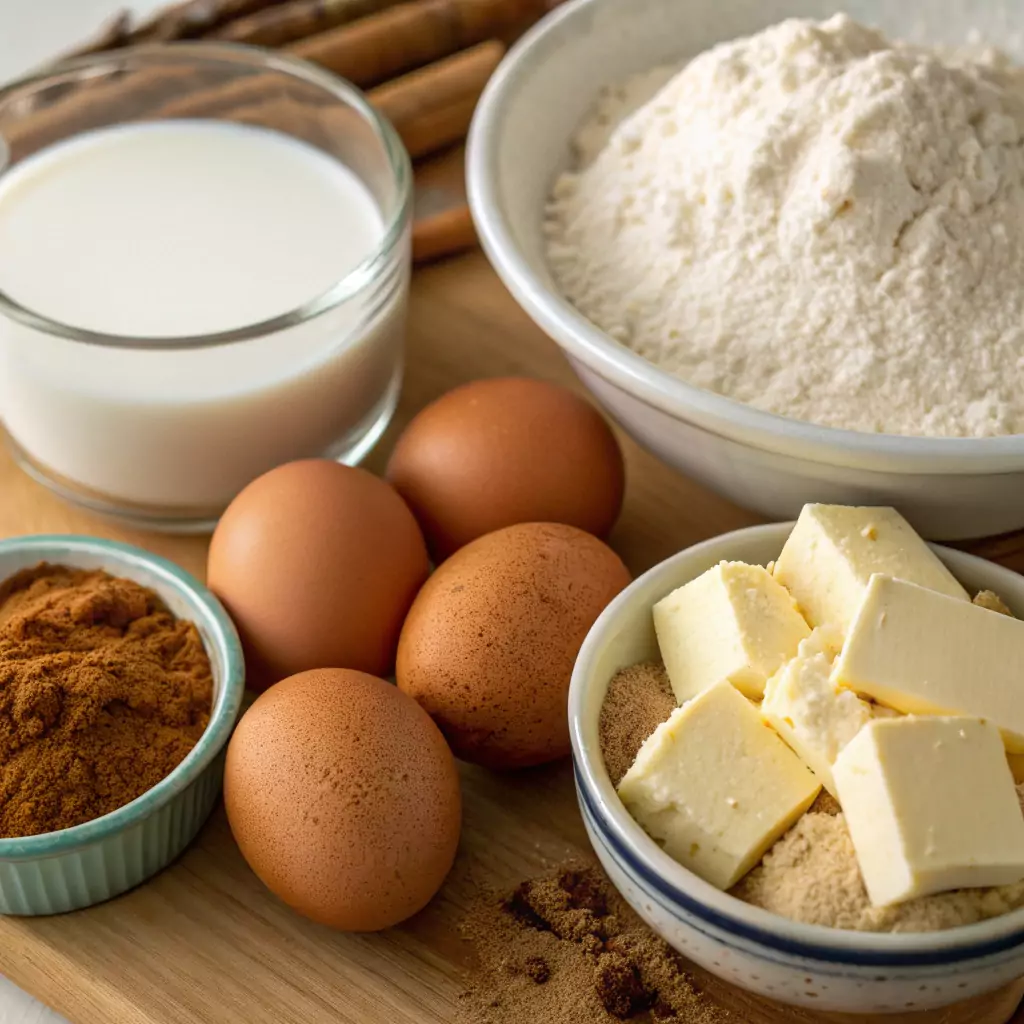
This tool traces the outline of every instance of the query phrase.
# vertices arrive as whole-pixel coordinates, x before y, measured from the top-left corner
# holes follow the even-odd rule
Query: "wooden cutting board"
[[[575,803],[569,766],[564,764],[502,776],[464,767],[465,825],[459,858],[448,882],[429,908],[403,927],[370,937],[336,934],[299,918],[266,892],[237,853],[220,809],[181,860],[142,888],[102,906],[50,919],[0,918],[0,971],[78,1024],[163,1024],[183,1022],[227,1024],[428,1024],[451,1021],[473,953],[458,935],[458,918],[481,883],[509,885],[588,848]],[[572,374],[554,345],[528,322],[477,253],[417,273],[412,302],[407,383],[396,423],[370,464],[379,469],[399,427],[425,403],[457,383],[483,376],[522,373],[570,382]],[[636,574],[702,538],[756,522],[756,518],[677,475],[626,441],[629,475],[626,508],[611,541]],[[198,576],[204,573],[205,540],[151,535],[120,529],[67,507],[19,473],[5,454],[0,454],[0,536],[42,532],[91,533],[128,540],[175,559]],[[864,1022],[869,1018],[810,1014],[758,1000],[697,972],[710,993],[752,1024]],[[1023,984],[942,1012],[873,1019],[924,1024],[1005,1024],[1024,994]],[[1011,537],[986,546],[1005,562],[1024,569],[1024,542]]]

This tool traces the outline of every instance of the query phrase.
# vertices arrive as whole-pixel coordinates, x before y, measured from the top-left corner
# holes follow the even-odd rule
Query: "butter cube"
[[[871,576],[876,573],[901,578],[966,602],[969,598],[965,590],[940,560],[898,512],[889,507],[857,507],[809,504],[804,507],[774,567],[774,576],[791,594],[810,626],[830,625],[845,636],[853,620]]]
[[[634,818],[676,860],[718,888],[728,889],[759,862],[765,852],[813,802],[820,788],[813,775],[762,721],[754,705],[729,683],[717,684],[679,708],[647,739],[618,788],[621,799]]]
[[[1002,731],[1007,749],[1014,754],[1024,752],[1024,622],[910,583],[885,576],[873,576],[833,672],[833,682],[909,714],[965,715],[989,720]]]
[[[749,697],[761,698],[767,678],[796,653],[799,643],[811,633],[787,592],[763,567],[737,562],[722,562],[661,600],[653,608],[654,623],[664,664],[677,700],[682,703],[721,681],[728,681]]]
[[[864,727],[838,756],[833,769],[838,794],[871,903],[881,906],[951,889],[1005,885],[1024,879],[1024,820],[999,735],[994,725],[972,718],[915,717],[877,720]]]
[[[800,646],[796,657],[785,665],[767,682],[761,709],[762,716],[787,743],[833,796],[837,796],[832,774],[832,765],[839,753],[872,718],[872,707],[850,691],[837,688],[830,678],[834,659],[839,648],[836,637],[819,627]]]

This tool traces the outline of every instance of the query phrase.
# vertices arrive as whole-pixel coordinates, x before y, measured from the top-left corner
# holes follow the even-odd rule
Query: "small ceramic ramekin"
[[[589,839],[614,885],[651,927],[682,954],[727,981],[770,998],[821,1010],[878,1013],[935,1008],[995,989],[1024,975],[1024,909],[976,924],[934,933],[871,934],[798,923],[749,905],[707,883],[668,856],[629,815],[612,786],[599,749],[598,718],[609,681],[619,668],[658,656],[651,609],[659,599],[724,559],[764,564],[778,556],[793,524],[774,524],[732,532],[685,550],[645,573],[615,599],[593,625],[576,662],[570,689],[569,712],[577,794]],[[1001,595],[1018,615],[1024,614],[1024,576],[962,552],[934,546],[936,553],[971,592],[988,588]]]
[[[0,839],[0,913],[10,915],[45,915],[75,910],[110,899],[142,883],[175,859],[189,844],[211,812],[222,785],[224,749],[240,712],[244,689],[244,660],[235,627],[216,598],[200,583],[173,563],[131,546],[95,538],[71,536],[33,536],[0,541],[0,581],[25,568],[44,562],[106,571],[135,581],[157,592],[175,616],[195,622],[213,666],[214,696],[210,723],[192,751],[164,780],[130,803],[103,817],[62,831],[21,838]]]

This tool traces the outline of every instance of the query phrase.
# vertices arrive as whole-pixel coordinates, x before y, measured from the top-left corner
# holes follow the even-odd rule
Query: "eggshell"
[[[259,690],[298,671],[323,667],[353,668],[379,675],[390,674],[403,618],[430,568],[423,537],[410,511],[390,485],[364,471],[320,459],[289,463],[266,473],[244,489],[224,513],[211,540],[207,580],[238,626],[245,650],[249,685]]]
[[[417,516],[433,555],[439,561],[473,539],[506,526],[526,522],[555,522],[573,525],[601,537],[613,527],[621,508],[624,489],[624,459],[612,431],[594,408],[572,392],[548,382],[523,378],[502,378],[477,381],[451,391],[420,412],[402,434],[389,461],[387,476]]]
[[[459,781],[454,758],[436,726],[417,704],[385,681],[352,670],[321,670],[302,673],[277,684],[257,699],[241,720],[228,746],[224,788],[225,803],[231,829],[246,861],[267,887],[292,908],[317,922],[348,931],[372,931],[390,927],[422,909],[436,893],[453,864],[460,832],[461,806]]]
[[[573,665],[585,636],[601,611],[631,580],[619,557],[600,540],[574,527],[558,524],[522,524],[491,533],[465,546],[439,568],[417,596],[403,629],[398,650],[396,674],[399,687],[422,704],[441,728],[457,756],[489,767],[510,768],[539,764],[568,754],[567,694]]]

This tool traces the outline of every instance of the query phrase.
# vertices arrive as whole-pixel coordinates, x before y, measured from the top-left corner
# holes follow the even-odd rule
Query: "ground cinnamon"
[[[0,586],[0,838],[21,837],[72,827],[111,812],[141,795],[168,775],[194,747],[209,721],[212,699],[211,666],[195,625],[175,619],[153,592],[133,582],[98,572],[43,565],[19,573]]]

